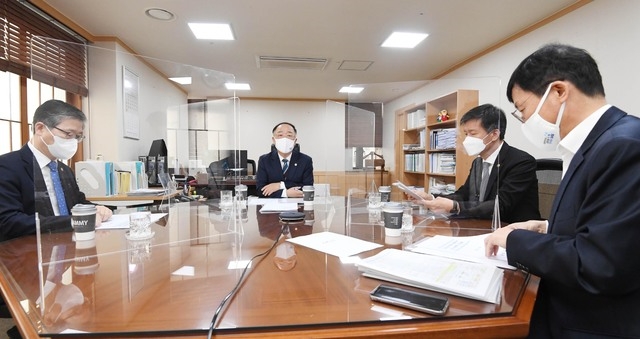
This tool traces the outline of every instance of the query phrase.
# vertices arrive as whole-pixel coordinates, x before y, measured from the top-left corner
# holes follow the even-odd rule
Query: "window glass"
[[[11,145],[9,142],[5,142],[10,134],[10,122],[5,120],[0,120],[0,135],[5,136],[7,136],[2,138],[3,142],[0,142],[0,154],[4,154],[10,152],[11,150]]]
[[[0,119],[9,120],[10,118],[10,110],[11,104],[10,106],[11,91],[10,84],[9,73],[4,72],[0,72]]]
[[[10,87],[9,91],[11,107],[10,106],[11,116],[11,120],[16,121],[21,121],[20,106],[20,79],[19,75],[13,73],[9,73]]]
[[[11,125],[11,138],[12,150],[17,150],[21,148],[23,143],[22,144],[21,135],[21,124],[18,122],[12,122]]]

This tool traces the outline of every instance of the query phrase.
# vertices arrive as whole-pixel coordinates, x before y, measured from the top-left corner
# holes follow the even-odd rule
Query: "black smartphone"
[[[448,309],[449,303],[448,298],[414,291],[398,287],[395,287],[381,284],[374,289],[370,294],[371,300],[378,301],[423,312],[434,315],[444,315]]]

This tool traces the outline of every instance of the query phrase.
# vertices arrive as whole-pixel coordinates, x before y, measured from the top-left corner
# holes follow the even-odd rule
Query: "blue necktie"
[[[57,168],[57,161],[53,161],[48,164],[51,172],[51,176],[58,205],[59,215],[64,216],[68,215],[68,209],[66,203],[64,194],[61,182]]]
[[[287,171],[288,167],[288,161],[287,159],[283,159],[282,161],[283,163],[282,172],[283,174]]]

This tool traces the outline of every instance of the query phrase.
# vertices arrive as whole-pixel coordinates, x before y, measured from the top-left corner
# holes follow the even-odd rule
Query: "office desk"
[[[100,205],[116,207],[127,207],[152,204],[158,204],[164,201],[166,202],[171,198],[175,197],[180,194],[180,191],[174,191],[176,192],[159,195],[118,195],[95,197],[86,197],[87,200]]]
[[[220,198],[220,190],[234,190],[235,186],[239,184],[243,184],[247,186],[248,189],[247,194],[257,196],[258,194],[256,187],[257,182],[255,178],[250,179],[242,178],[235,178],[229,177],[227,178],[209,179],[209,183],[202,183],[190,184],[195,189],[197,194],[209,198]]]
[[[70,233],[42,234],[42,274],[38,269],[36,237],[31,236],[0,243],[0,288],[25,338],[58,336],[60,332],[70,329],[91,332],[91,338],[138,337],[205,338],[215,310],[227,293],[233,289],[242,273],[243,262],[267,250],[277,241],[276,246],[293,246],[296,252],[295,265],[291,270],[278,269],[276,255],[281,248],[277,247],[267,255],[254,261],[237,291],[223,309],[216,323],[215,336],[220,338],[281,337],[294,338],[307,337],[340,338],[354,336],[412,338],[468,337],[472,338],[525,337],[537,287],[537,279],[518,271],[506,271],[503,282],[502,303],[497,305],[451,296],[451,308],[442,318],[370,301],[368,293],[381,282],[362,276],[352,263],[344,263],[339,258],[283,241],[286,236],[279,237],[282,227],[276,214],[260,214],[254,205],[234,216],[213,204],[178,203],[168,209],[168,215],[152,226],[155,236],[150,240],[130,241],[125,238],[125,230],[97,231],[95,247],[78,248],[81,244],[72,242]],[[350,224],[345,225],[345,198],[333,197],[328,205],[315,205],[313,211],[305,211],[306,220],[288,225],[288,236],[330,231],[385,244],[384,229],[362,205],[349,209]],[[434,222],[428,225],[416,215],[413,239],[436,234],[469,235],[487,232],[488,223],[469,220]],[[78,300],[80,304],[56,316],[55,299]],[[50,292],[40,305],[40,274]],[[360,257],[374,255],[379,249],[363,253]],[[69,297],[71,291],[75,292],[76,298]],[[400,248],[401,244],[386,246]]]

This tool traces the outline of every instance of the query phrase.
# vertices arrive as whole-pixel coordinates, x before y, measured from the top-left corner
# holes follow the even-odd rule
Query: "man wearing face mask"
[[[535,219],[540,219],[535,159],[527,153],[511,146],[504,142],[504,137],[506,129],[506,116],[502,110],[490,104],[485,104],[469,110],[461,119],[460,124],[466,136],[463,145],[467,154],[476,157],[466,181],[455,193],[438,197],[434,199],[423,191],[415,191],[427,200],[417,201],[433,211],[443,213],[450,213],[454,216],[487,219],[491,219],[493,215],[496,195],[499,190],[501,220],[507,222],[514,222]]]
[[[507,97],[517,108],[512,114],[521,121],[524,134],[536,147],[559,150],[563,160],[563,177],[557,192],[548,221],[531,221],[513,224],[495,231],[485,241],[487,255],[494,255],[499,247],[506,248],[509,263],[539,276],[541,280],[531,320],[529,338],[640,338],[640,219],[640,120],[607,103],[600,73],[596,62],[585,50],[566,45],[552,44],[544,46],[523,60],[513,73],[507,87]]]
[[[68,160],[75,154],[79,143],[84,139],[83,132],[86,119],[84,113],[73,106],[58,100],[48,100],[36,109],[33,119],[33,136],[29,142],[19,150],[0,156],[0,241],[36,233],[35,212],[39,214],[40,223],[42,231],[71,231],[70,210],[76,203],[91,204],[80,191],[72,170],[58,159]],[[97,225],[112,216],[112,211],[103,206],[97,206]]]
[[[300,152],[297,145],[297,130],[293,124],[287,122],[283,122],[276,125],[272,130],[272,152],[260,156],[257,167],[256,184],[260,196],[275,198],[286,197],[297,198],[303,196],[301,188],[307,185],[313,185],[314,180],[313,175],[313,167],[312,158],[307,155]]]

